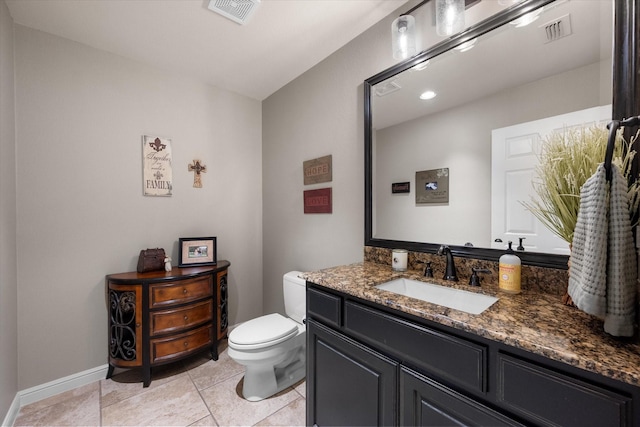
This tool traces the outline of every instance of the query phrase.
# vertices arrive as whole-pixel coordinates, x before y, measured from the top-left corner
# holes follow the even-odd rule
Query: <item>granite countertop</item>
[[[420,271],[394,272],[390,266],[371,262],[363,262],[354,264],[303,273],[302,277],[313,283],[457,329],[465,331],[589,371],[634,385],[640,385],[640,344],[636,340],[615,338],[603,332],[602,321],[575,308],[563,305],[556,295],[524,290],[519,294],[508,294],[500,291],[497,284],[484,278],[481,288],[469,286],[466,282],[449,282],[434,278],[423,278]],[[479,315],[475,315],[376,289],[376,285],[401,277],[423,280],[465,290],[499,297],[499,301]]]

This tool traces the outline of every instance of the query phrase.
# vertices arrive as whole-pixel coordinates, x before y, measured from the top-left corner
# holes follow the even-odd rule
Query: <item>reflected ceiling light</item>
[[[436,0],[435,6],[436,10],[436,31],[439,36],[450,36],[463,30],[465,25],[464,10],[465,12],[465,0]]]
[[[475,46],[477,42],[477,38],[473,38],[475,39],[470,40],[459,45],[453,48],[459,52],[465,52],[471,49]]]
[[[413,70],[420,71],[424,70],[428,65],[430,61],[428,60],[413,66],[412,68]]]
[[[517,28],[523,27],[528,25],[537,20],[545,7],[540,7],[540,8],[510,22],[510,24],[515,26]]]
[[[392,39],[393,59],[406,59],[416,54],[418,51],[416,44],[416,35],[415,18],[410,15],[402,15],[394,20],[392,24]]]
[[[438,95],[433,91],[429,90],[427,90],[420,95],[420,99],[423,100],[429,100],[434,98]]]

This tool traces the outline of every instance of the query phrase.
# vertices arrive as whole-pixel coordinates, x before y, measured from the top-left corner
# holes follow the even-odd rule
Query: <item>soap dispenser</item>
[[[508,248],[506,253],[499,258],[499,288],[504,292],[516,294],[521,292],[521,261],[512,248],[512,242],[508,241]]]

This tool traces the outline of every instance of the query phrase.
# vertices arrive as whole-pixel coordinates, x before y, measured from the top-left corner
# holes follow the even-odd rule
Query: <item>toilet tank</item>
[[[285,311],[286,315],[293,320],[301,324],[306,316],[306,281],[297,276],[303,273],[299,271],[293,271],[286,273],[283,277],[283,287]]]

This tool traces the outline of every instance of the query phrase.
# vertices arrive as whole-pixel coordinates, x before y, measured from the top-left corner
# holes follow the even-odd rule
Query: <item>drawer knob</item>
[[[188,346],[188,342],[185,341],[184,343],[184,347],[187,347]]]
[[[185,322],[186,321],[188,320],[188,316],[186,314],[184,317]]]
[[[187,290],[185,287],[183,290],[183,294],[187,294]]]

